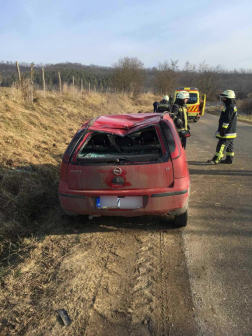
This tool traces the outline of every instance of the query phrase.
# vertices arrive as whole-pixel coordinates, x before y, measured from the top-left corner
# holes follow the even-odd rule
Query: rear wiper
[[[121,157],[117,159],[118,161],[116,162],[124,161],[132,162],[136,161],[125,157],[121,158]]]
[[[159,155],[152,155],[152,158],[151,155],[145,154],[144,155],[138,156],[137,156],[130,158],[126,157],[118,158],[118,162],[122,161],[129,162],[139,162],[154,161],[158,159],[159,157]]]

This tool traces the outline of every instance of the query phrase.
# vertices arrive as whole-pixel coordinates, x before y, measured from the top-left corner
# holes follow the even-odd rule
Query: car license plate
[[[96,198],[96,208],[99,209],[136,209],[143,208],[143,196],[101,196]]]

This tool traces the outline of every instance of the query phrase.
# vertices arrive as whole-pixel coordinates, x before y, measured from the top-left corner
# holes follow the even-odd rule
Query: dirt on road
[[[1,320],[0,335],[11,335],[113,335],[197,335],[197,330],[191,297],[188,273],[184,256],[184,248],[180,230],[172,228],[172,219],[159,217],[120,218],[102,217],[91,220],[81,217],[71,221],[62,215],[62,232],[51,232],[38,242],[35,248],[14,273],[8,275],[1,283],[1,293],[0,312]],[[67,311],[72,321],[71,326],[62,326],[55,311],[63,308]]]

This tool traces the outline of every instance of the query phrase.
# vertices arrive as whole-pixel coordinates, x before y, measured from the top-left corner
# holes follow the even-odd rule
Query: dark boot
[[[232,164],[233,163],[233,159],[230,157],[226,157],[226,159],[220,161],[221,164]]]
[[[215,161],[219,158],[216,156],[215,155],[212,159],[207,161],[207,163],[212,164],[210,165],[215,165],[219,163],[218,161]]]

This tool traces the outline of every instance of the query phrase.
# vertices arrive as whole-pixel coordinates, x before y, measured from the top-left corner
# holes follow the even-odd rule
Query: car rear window
[[[114,134],[108,134],[96,132],[91,135],[91,136],[79,152],[77,156],[77,160],[87,160],[98,161],[102,159],[103,163],[106,159],[110,160],[114,159],[120,161],[120,160],[139,161],[143,162],[144,161],[155,160],[162,156],[162,150],[157,132],[153,126],[148,128],[142,129],[122,137]]]

